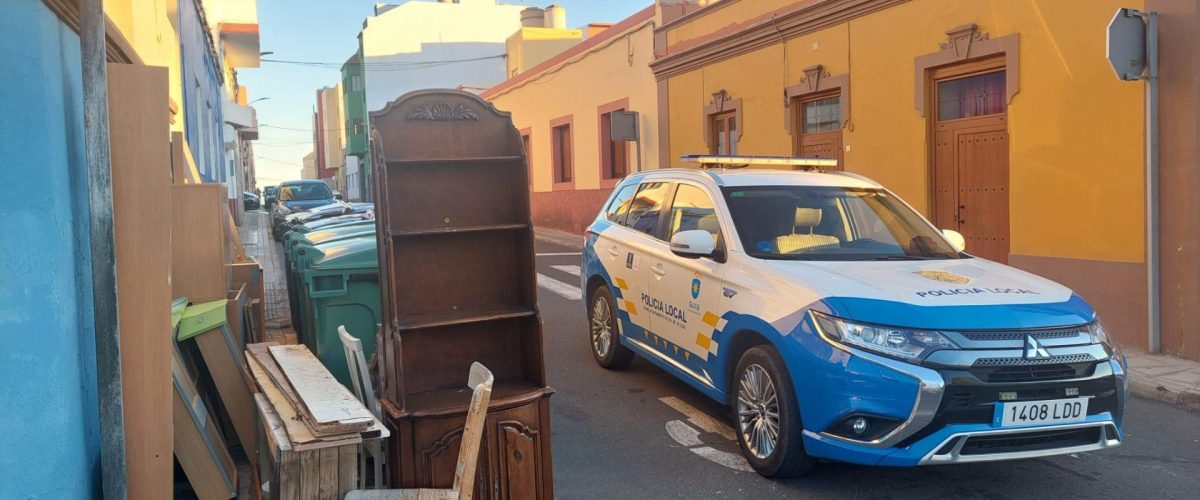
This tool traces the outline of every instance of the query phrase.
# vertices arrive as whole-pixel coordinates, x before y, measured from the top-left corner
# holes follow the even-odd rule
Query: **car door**
[[[645,260],[650,245],[657,241],[659,217],[671,184],[662,182],[644,182],[637,187],[636,193],[625,204],[615,216],[614,225],[599,233],[595,250],[609,275],[613,288],[612,292],[622,321],[620,326],[622,335],[643,338],[650,327],[650,319],[642,305],[648,275]]]
[[[657,347],[663,353],[691,367],[702,366],[715,355],[719,346],[713,335],[720,321],[725,265],[721,221],[714,204],[714,194],[699,184],[683,181],[674,186],[670,209],[664,212],[663,237],[648,254],[648,295],[652,297],[651,330],[660,337]],[[670,238],[677,232],[698,229],[705,230],[712,234],[717,250],[712,257],[690,258],[674,254],[669,247]],[[692,372],[693,376],[705,378],[707,374]]]

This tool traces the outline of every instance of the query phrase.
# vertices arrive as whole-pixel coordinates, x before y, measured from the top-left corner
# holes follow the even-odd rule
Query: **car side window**
[[[630,184],[620,189],[608,207],[605,215],[608,220],[616,223],[620,223],[619,219],[627,213],[633,194],[638,187],[638,184]]]
[[[632,229],[657,237],[657,229],[660,215],[670,184],[666,182],[649,182],[643,184],[630,204],[624,225]]]
[[[668,234],[668,240],[678,232],[690,230],[704,230],[710,233],[716,243],[720,234],[719,224],[714,205],[709,196],[701,188],[687,184],[679,184],[673,201],[670,216],[670,226]]]

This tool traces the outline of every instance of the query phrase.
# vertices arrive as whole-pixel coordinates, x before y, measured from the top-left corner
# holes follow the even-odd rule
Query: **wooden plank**
[[[303,500],[314,500],[318,498],[320,477],[320,454],[322,450],[312,450],[308,451],[300,452],[300,475],[299,479],[300,487],[300,498]]]
[[[241,351],[233,351],[233,339],[229,337],[229,331],[223,326],[198,335],[194,338],[233,427],[239,442],[248,453],[255,449],[254,442],[254,424],[252,395],[242,376],[242,368],[239,362]]]
[[[228,499],[237,493],[236,482],[237,478],[234,464],[219,433],[215,432],[215,423],[196,391],[193,383],[184,370],[177,350],[173,349],[171,378],[174,388],[172,419],[174,453],[197,495],[203,500]]]
[[[303,451],[321,447],[361,443],[361,438],[357,435],[345,435],[326,438],[315,436],[277,386],[269,377],[257,358],[253,356],[247,356],[247,363],[259,388],[271,403],[283,423],[292,449],[296,451]]]
[[[339,457],[339,447],[334,447],[330,448],[325,448],[320,450],[320,466],[318,492],[317,498],[320,500],[338,500],[339,474],[338,475]]]
[[[172,494],[173,444],[171,417],[163,412],[172,398],[171,365],[171,258],[163,249],[171,247],[170,176],[165,167],[170,161],[170,145],[163,133],[168,127],[168,76],[166,68],[123,64],[108,64],[108,97],[113,191],[123,194],[113,198],[114,246],[117,269],[117,286],[120,291],[119,310],[126,459],[127,484],[130,498],[167,498]]]
[[[219,184],[202,184],[180,185],[171,186],[172,246],[172,296],[177,297],[187,297],[193,303],[225,299],[228,288],[228,277],[223,217],[225,189]]]
[[[245,313],[248,300],[248,293],[244,284],[234,284],[228,293],[229,302],[226,305],[226,313],[227,323],[233,338],[235,347],[237,347],[239,354],[243,351],[247,342],[247,335],[245,329]],[[237,356],[240,363],[241,356]]]
[[[358,479],[357,474],[359,470],[357,459],[359,446],[341,446],[337,448],[339,454],[338,477],[338,494],[337,498],[343,498],[347,492],[351,491],[357,487]]]
[[[265,305],[265,282],[263,278],[263,271],[261,265],[256,261],[252,260],[248,262],[234,263],[229,265],[231,282],[236,286],[241,283],[247,286],[248,300],[252,303],[256,313],[253,317],[255,321],[253,330],[261,336],[266,331],[265,320],[266,316]],[[262,342],[262,338],[248,338],[247,342]]]
[[[171,132],[171,171],[174,184],[197,184],[201,181],[199,172],[196,166],[185,137],[182,132]]]
[[[354,395],[336,380],[305,346],[282,346],[277,345],[269,348],[272,355],[300,398],[300,411],[307,417],[311,417],[310,425],[319,435],[323,429],[348,429],[365,430],[375,421],[374,417]]]

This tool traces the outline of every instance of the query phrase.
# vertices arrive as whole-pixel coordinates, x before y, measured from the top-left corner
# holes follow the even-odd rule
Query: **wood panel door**
[[[993,115],[938,124],[935,145],[935,198],[934,205],[935,221],[938,227],[957,230],[965,236],[968,253],[1002,263],[1007,262],[1009,249],[1009,140],[1005,115]]]
[[[843,156],[843,148],[842,129],[834,131],[814,133],[799,134],[796,149],[796,155],[802,157],[809,157],[833,159],[837,160],[837,166],[825,169],[831,171],[844,171]]]
[[[938,227],[957,230],[965,237],[968,253],[1003,263],[1007,262],[1010,248],[1009,231],[1009,143],[1003,71],[978,72],[935,78],[933,87],[936,106],[934,110],[933,185],[933,220]]]
[[[845,171],[843,149],[843,135],[840,90],[832,92],[825,92],[809,96],[795,98],[792,107],[796,110],[792,119],[794,134],[793,152],[794,156],[837,160],[837,166],[825,170]]]

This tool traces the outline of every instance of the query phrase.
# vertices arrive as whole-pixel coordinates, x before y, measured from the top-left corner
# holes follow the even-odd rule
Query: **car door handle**
[[[619,253],[615,248],[611,247],[607,250],[611,257],[616,257],[620,254]]]
[[[663,276],[667,273],[666,272],[665,268],[660,264],[659,264],[652,267],[651,270],[653,273],[659,276]]]

